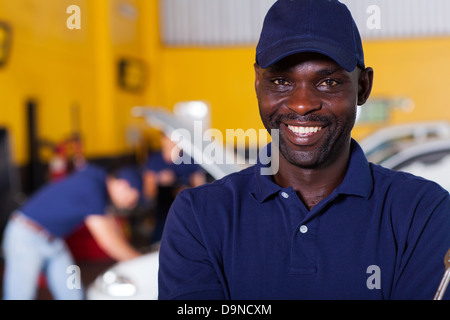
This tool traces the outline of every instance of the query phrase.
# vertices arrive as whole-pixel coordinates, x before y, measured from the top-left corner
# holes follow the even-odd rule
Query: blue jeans
[[[66,300],[83,299],[84,294],[82,288],[79,286],[75,288],[69,284],[71,275],[69,266],[75,265],[71,254],[63,239],[59,238],[50,238],[47,234],[33,230],[19,219],[10,219],[4,233],[3,247],[5,262],[5,266],[3,290],[3,299],[8,300],[28,300],[36,298],[38,279],[43,270],[46,276],[47,282],[54,299],[61,300]]]

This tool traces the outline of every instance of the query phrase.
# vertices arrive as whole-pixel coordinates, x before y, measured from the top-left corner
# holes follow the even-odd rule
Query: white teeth
[[[316,133],[322,129],[321,127],[310,127],[294,126],[288,125],[288,128],[293,132],[297,134],[305,134]]]

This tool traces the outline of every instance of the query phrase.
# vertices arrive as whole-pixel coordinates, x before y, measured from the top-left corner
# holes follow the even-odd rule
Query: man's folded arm
[[[191,202],[186,192],[181,192],[173,204],[168,215],[161,244],[160,252],[159,281],[159,300],[175,299],[191,300],[216,300],[225,299],[224,290],[206,247],[198,224],[197,217],[193,214],[193,210]]]

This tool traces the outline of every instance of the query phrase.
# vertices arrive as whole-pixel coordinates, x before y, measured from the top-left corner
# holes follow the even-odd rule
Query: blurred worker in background
[[[115,260],[125,260],[140,256],[139,252],[130,246],[124,234],[116,222],[115,214],[131,211],[138,203],[142,188],[142,174],[133,166],[115,168],[108,171],[100,167],[89,164],[61,181],[48,184],[36,192],[23,206],[13,213],[5,230],[3,245],[5,261],[4,286],[3,291],[4,299],[31,299],[35,298],[38,279],[41,272],[45,272],[50,291],[55,299],[82,299],[84,295],[83,289],[68,288],[67,283],[68,277],[67,268],[75,263],[64,239],[84,223],[102,249]]]
[[[193,163],[189,164],[183,163],[175,164],[176,157],[181,156],[181,151],[175,143],[167,136],[161,133],[161,151],[151,153],[145,165],[144,172],[144,192],[146,200],[155,210],[156,225],[153,233],[152,242],[158,242],[161,238],[168,211],[177,194],[182,190],[186,188],[199,186],[206,182],[206,175],[199,165]]]

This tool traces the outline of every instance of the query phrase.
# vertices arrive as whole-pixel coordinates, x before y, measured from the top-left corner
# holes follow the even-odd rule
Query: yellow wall
[[[212,107],[212,127],[222,130],[241,128],[245,130],[251,128],[263,128],[258,111],[256,97],[254,91],[254,48],[238,47],[240,48],[211,48],[207,49],[193,48],[162,48],[162,56],[163,72],[160,79],[163,84],[161,92],[161,100],[164,105],[170,106],[179,101],[200,99],[208,101]]]
[[[21,164],[27,161],[27,135],[25,103],[30,98],[38,103],[38,118],[39,138],[58,142],[69,137],[77,127],[74,123],[73,112],[78,110],[79,123],[86,153],[89,157],[108,156],[127,152],[130,148],[126,141],[125,129],[134,125],[135,121],[130,115],[130,108],[144,101],[145,92],[129,92],[118,87],[117,76],[117,62],[119,58],[144,59],[142,47],[143,35],[139,28],[140,19],[125,19],[117,14],[118,0],[73,0],[69,1],[53,0],[17,0],[0,2],[0,20],[9,24],[13,32],[13,40],[10,58],[7,65],[0,69],[0,124],[11,130],[14,148],[15,160]],[[66,23],[70,15],[66,13],[68,5],[78,5],[81,10],[81,30],[68,30]],[[138,2],[130,0],[126,2],[139,6]]]
[[[450,111],[448,99],[448,93],[450,86],[447,80],[447,76],[450,72],[450,37],[448,38],[424,39],[367,43],[365,44],[367,60],[376,70],[375,93],[379,95],[402,95],[410,97],[415,101],[415,111],[409,114],[397,114],[394,121],[412,121],[423,120],[450,119]]]
[[[384,96],[389,97],[402,96],[412,99],[414,103],[414,109],[410,112],[397,111],[393,112],[391,120],[386,125],[409,122],[443,120],[450,121],[450,103],[448,97],[450,86],[446,79],[450,71],[450,60],[448,52],[450,52],[450,37],[445,38],[429,38],[402,40],[378,41],[368,41],[364,43],[366,64],[374,68],[375,74],[374,86],[372,96],[379,97]],[[355,128],[355,136],[362,136],[368,133],[362,128]]]
[[[7,65],[0,70],[0,98],[1,104],[0,123],[8,127],[12,132],[16,155],[19,161],[23,161],[26,153],[26,123],[25,104],[28,99],[36,100],[40,107],[39,114],[39,125],[42,138],[51,139],[55,137],[63,138],[70,133],[70,109],[73,104],[93,96],[95,88],[84,85],[83,81],[91,72],[95,64],[88,50],[94,41],[84,29],[79,32],[68,32],[67,28],[55,27],[61,25],[66,26],[65,16],[57,13],[67,11],[64,2],[36,2],[32,4],[28,1],[1,1],[0,6],[0,20],[7,22],[11,26],[13,39],[10,57]],[[77,1],[83,10],[87,11],[86,1]],[[87,43],[81,46],[77,43]]]
[[[39,104],[39,125],[40,137],[54,141],[59,141],[69,136],[73,128],[71,117],[73,108],[79,109],[81,131],[87,157],[118,155],[133,150],[126,137],[128,129],[140,130],[145,127],[144,122],[130,117],[130,109],[135,105],[163,106],[171,109],[176,102],[199,99],[208,101],[212,108],[212,126],[221,130],[243,128],[263,129],[254,92],[254,73],[253,69],[255,46],[237,47],[184,48],[164,46],[159,40],[158,0],[16,0],[0,2],[0,20],[9,23],[13,30],[13,45],[9,63],[0,70],[0,124],[11,129],[16,160],[22,164],[28,161],[24,102],[29,98],[36,99]],[[404,96],[414,99],[416,109],[411,113],[395,112],[390,123],[443,119],[450,120],[450,108],[447,102],[448,89],[447,76],[450,72],[450,38],[393,41],[369,41],[365,43],[366,64],[375,70],[374,96]],[[117,60],[124,57],[144,62],[147,75],[143,90],[137,92],[125,91],[117,85]],[[79,5],[82,13],[82,30],[68,30],[66,8],[71,4]],[[137,14],[126,17],[117,10],[125,4],[137,9]],[[366,135],[373,127],[359,127],[355,129],[355,137]]]

